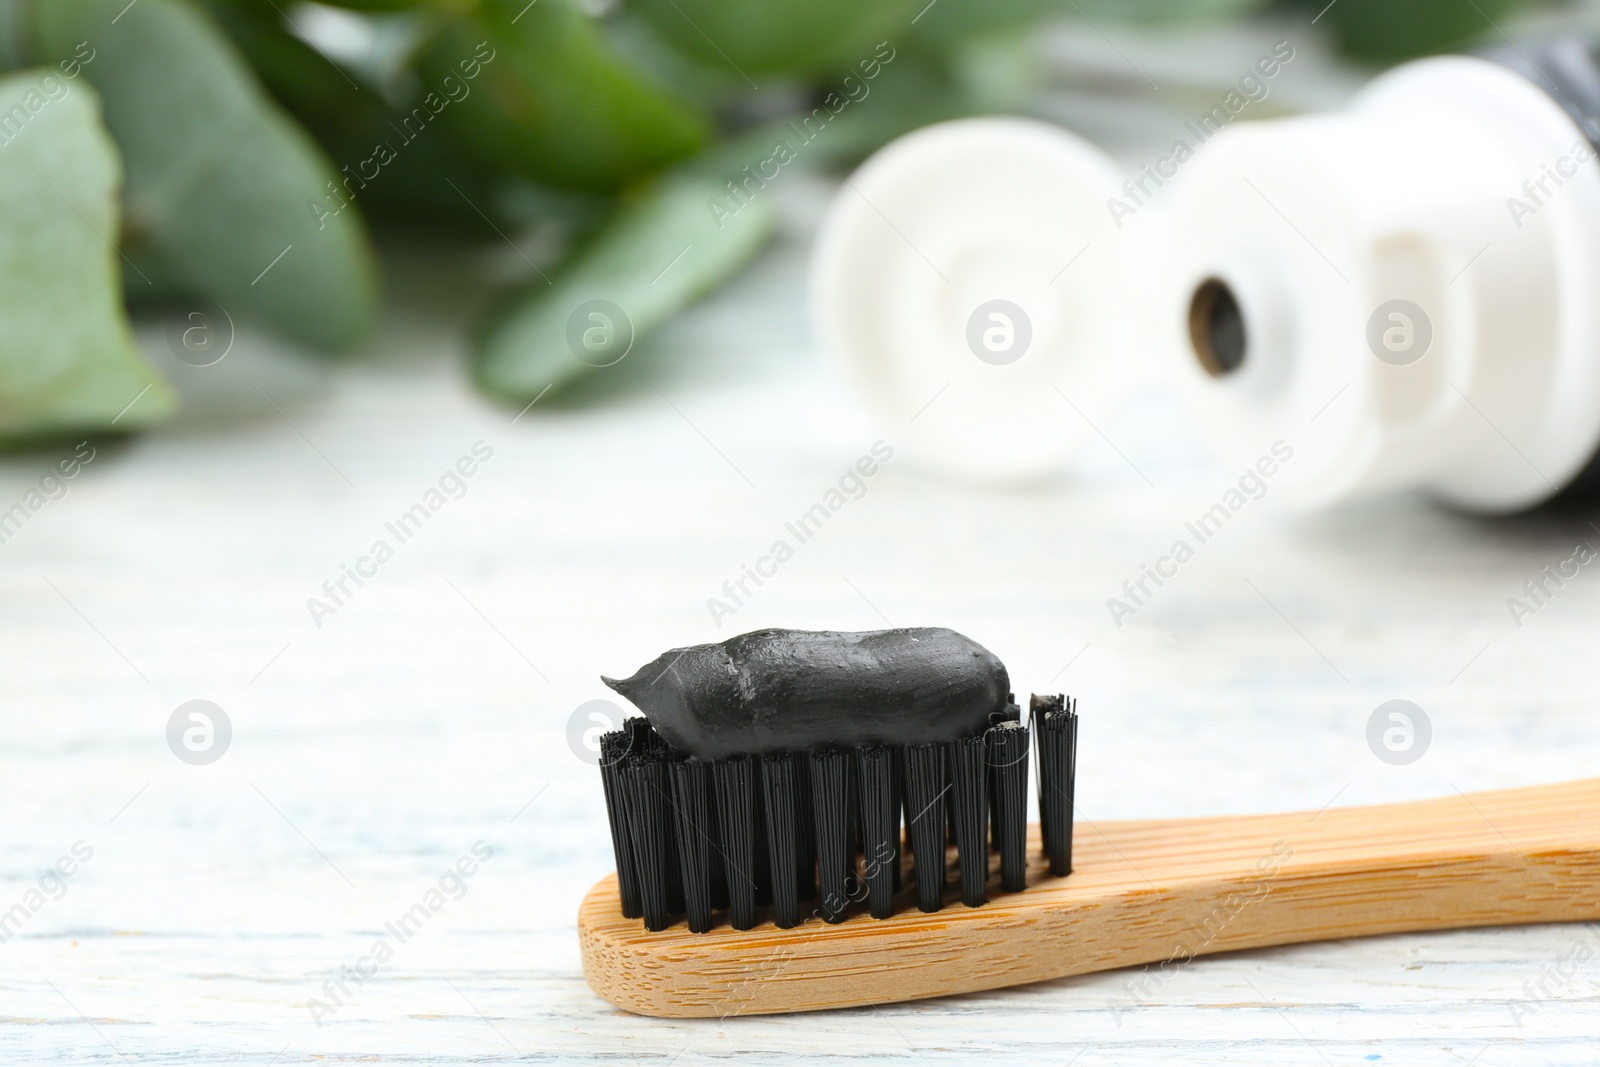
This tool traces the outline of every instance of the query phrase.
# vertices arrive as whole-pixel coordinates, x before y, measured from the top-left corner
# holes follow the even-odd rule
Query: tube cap
[[[829,211],[813,258],[811,285],[814,314],[823,344],[886,428],[910,455],[945,473],[976,480],[1027,481],[1052,473],[1119,408],[1141,377],[1143,319],[1139,311],[1141,286],[1132,269],[1146,226],[1114,218],[1108,207],[1118,188],[1118,175],[1106,154],[1059,127],[1028,119],[982,118],[930,126],[885,146],[847,180]]]

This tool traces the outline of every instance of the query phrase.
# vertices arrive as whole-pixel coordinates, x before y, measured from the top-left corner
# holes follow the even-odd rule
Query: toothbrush
[[[1005,666],[978,643],[943,628],[852,634],[768,630],[666,653],[628,679],[607,681],[646,712],[602,740],[602,776],[619,871],[593,887],[580,908],[578,926],[586,977],[594,991],[622,1009],[653,1016],[702,1017],[805,1011],[954,995],[1139,964],[1168,969],[1223,951],[1379,933],[1600,918],[1600,779],[1375,807],[1275,815],[1072,825],[1077,711],[1065,697],[1033,697],[1026,725],[1011,698]],[[1030,746],[1037,750],[1042,827],[1023,825]]]
[[[619,914],[615,877],[604,878],[581,903],[578,924],[585,974],[594,992],[625,1011],[659,1017],[717,1017],[809,1011],[942,997],[1138,965],[1169,971],[1203,955],[1245,949],[1391,933],[1529,923],[1593,921],[1600,915],[1600,779],[1378,806],[1286,814],[1080,824],[1076,831],[1072,874],[1050,876],[1036,834],[1030,835],[1025,890],[994,896],[982,907],[951,906],[931,915],[904,908],[884,921],[859,914],[836,926],[813,920],[787,931],[765,922],[746,932],[723,926],[697,936],[680,925],[652,934]]]

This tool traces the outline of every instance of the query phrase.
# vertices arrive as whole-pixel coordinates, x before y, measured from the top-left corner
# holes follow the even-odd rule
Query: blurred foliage
[[[774,220],[771,202],[752,198],[741,205],[728,201],[726,213],[713,217],[704,205],[729,197],[723,180],[716,174],[681,173],[667,176],[634,196],[595,239],[572,256],[554,280],[539,279],[511,301],[482,337],[476,378],[486,391],[512,399],[529,399],[624,357],[635,339],[665,321],[685,305],[713,288],[758,250],[771,232]],[[584,309],[574,322],[573,311],[592,301],[607,301],[613,308]]]
[[[98,118],[100,102],[92,90],[70,84],[58,71],[48,69],[15,74],[0,80],[0,115],[27,114],[26,125],[12,130],[0,153],[0,217],[5,220],[4,240],[0,240],[0,346],[0,434],[9,439],[61,434],[87,426],[117,425],[131,429],[159,420],[174,409],[173,395],[134,347],[121,307],[116,249],[107,236],[117,232],[119,168],[116,150]]]
[[[335,348],[351,345],[367,331],[376,313],[376,268],[357,214],[319,215],[307,206],[325,198],[334,173],[309,137],[270,103],[225,37],[198,10],[174,3],[141,3],[128,7],[125,0],[51,0],[36,10],[37,45],[43,58],[60,62],[72,58],[80,42],[89,41],[95,57],[82,66],[82,76],[95,85],[105,102],[104,121],[121,150],[125,175],[121,249],[135,270],[125,281],[131,295],[193,293],[265,322],[307,345]],[[115,32],[98,32],[120,14]]]
[[[1045,18],[1181,24],[1243,15],[1264,0],[472,0],[0,0],[0,71],[13,71],[0,92],[0,398],[0,438],[148,425],[173,411],[173,395],[132,346],[124,301],[207,300],[316,349],[348,349],[370,334],[379,301],[378,274],[366,230],[439,230],[463,240],[512,242],[528,270],[500,294],[474,342],[475,378],[487,393],[522,403],[605,365],[621,336],[629,345],[737,272],[774,230],[775,205],[764,187],[791,167],[849,167],[892,138],[932,121],[1020,107],[1039,80],[1027,36]],[[1486,34],[1519,0],[1278,0],[1277,14],[1320,20],[1348,56],[1386,62],[1460,46]],[[34,108],[27,93],[48,75],[63,88]]]
[[[1390,62],[1464,47],[1486,36],[1497,36],[1495,23],[1521,5],[1525,0],[1407,0],[1403,4],[1388,0],[1341,0],[1326,12],[1341,50],[1352,57],[1382,62]]]
[[[837,68],[847,68],[857,56],[870,53],[875,42],[899,35],[927,0],[812,0],[808,3],[735,3],[728,0],[637,0],[635,7],[671,44],[711,65],[726,64],[741,72],[827,73]]]
[[[615,190],[702,148],[711,135],[710,119],[662,87],[651,85],[606,47],[595,27],[569,0],[484,0],[471,15],[445,23],[417,64],[425,82],[449,98],[452,83],[467,87],[469,63],[482,77],[446,118],[446,128],[464,151],[486,166],[563,188]]]

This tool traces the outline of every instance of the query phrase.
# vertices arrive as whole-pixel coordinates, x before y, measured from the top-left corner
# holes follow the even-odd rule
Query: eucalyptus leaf
[[[0,437],[19,438],[100,429],[131,430],[164,419],[175,410],[175,396],[135,348],[121,300],[118,254],[111,240],[117,231],[120,166],[115,146],[101,122],[99,101],[91,87],[54,69],[24,71],[0,79]]]
[[[1008,103],[977,91],[967,69],[974,46],[971,40],[960,40],[931,47],[927,40],[913,39],[901,47],[889,46],[888,59],[880,64],[876,77],[865,77],[872,67],[857,68],[859,87],[869,94],[841,110],[805,149],[805,160],[815,165],[854,166],[881,146],[924,125],[1004,109]],[[1014,71],[1022,75],[1030,65],[1025,61],[1014,63]]]
[[[754,3],[737,0],[636,0],[632,7],[651,21],[663,37],[709,65],[728,65],[740,72],[820,72],[851,64],[855,59],[871,53],[874,44],[889,37],[903,38],[927,0],[763,0]]]
[[[930,40],[950,42],[975,34],[1034,23],[1047,16],[1074,13],[1071,0],[938,0],[920,12],[914,27],[917,34]]]
[[[1267,0],[1076,0],[1075,6],[1066,7],[1067,12],[1078,14],[1089,20],[1109,19],[1146,24],[1170,24],[1212,22],[1238,17],[1263,6]]]
[[[376,312],[377,274],[364,226],[334,183],[335,173],[308,136],[267,97],[225,36],[203,12],[184,0],[45,0],[34,11],[41,52],[52,59],[70,56],[86,42],[93,55],[81,67],[105,100],[105,121],[121,149],[127,174],[122,250],[138,270],[129,277],[130,296],[174,290],[207,297],[234,315],[256,316],[291,337],[322,348],[352,345],[369,330]]]
[[[462,232],[479,237],[495,237],[494,225],[504,225],[504,219],[495,209],[494,178],[473,165],[441,130],[420,132],[412,109],[421,104],[417,91],[382,96],[363,80],[363,74],[320,52],[292,33],[280,14],[265,0],[209,0],[209,9],[251,65],[265,88],[319,143],[343,175],[353,172],[360,181],[341,182],[340,196],[352,199],[375,228],[391,222],[409,228]],[[407,123],[417,136],[407,139]]]
[[[486,333],[477,347],[475,373],[485,391],[516,400],[532,399],[624,358],[639,338],[721,283],[760,249],[772,231],[775,216],[771,204],[755,190],[741,201],[733,200],[721,174],[672,172],[631,199],[590,244],[571,257],[551,282],[536,282],[512,303]]]
[[[0,0],[0,71],[11,71],[28,65],[32,60],[32,50],[26,27],[28,15],[28,0]]]
[[[1432,53],[1457,49],[1484,37],[1496,37],[1496,22],[1522,4],[1523,0],[1412,0],[1397,4],[1391,0],[1342,0],[1326,10],[1326,17],[1334,29],[1341,51],[1350,56],[1379,61],[1396,61]]]
[[[436,99],[445,101],[438,118],[464,151],[487,166],[501,168],[535,181],[580,190],[615,190],[697,151],[711,134],[709,118],[683,99],[650,81],[608,48],[588,18],[570,0],[483,0],[471,14],[449,20],[436,37],[420,66],[423,82]]]
[[[319,2],[333,6],[371,13],[400,11],[420,6],[428,2],[428,0],[319,0]]]

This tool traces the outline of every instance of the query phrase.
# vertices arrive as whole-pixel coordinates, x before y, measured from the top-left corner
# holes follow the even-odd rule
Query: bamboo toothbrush
[[[648,713],[602,741],[602,770],[620,870],[594,886],[580,907],[578,926],[585,974],[594,991],[623,1010],[662,1017],[717,1017],[819,1010],[960,994],[1139,964],[1180,966],[1197,956],[1248,948],[1396,932],[1600,918],[1600,779],[1391,805],[1274,815],[1071,824],[1076,717],[1070,700],[1035,697],[1027,726],[1009,703],[1004,668],[979,646],[949,631],[899,630],[858,635],[761,631],[719,645],[673,650],[616,687]],[[1038,740],[1042,829],[1021,824],[1030,735]],[[973,726],[961,694],[994,707]],[[850,721],[808,712],[845,702]]]

